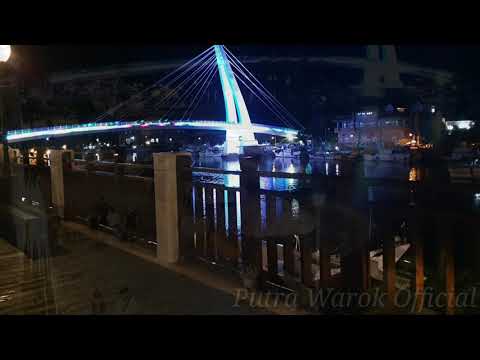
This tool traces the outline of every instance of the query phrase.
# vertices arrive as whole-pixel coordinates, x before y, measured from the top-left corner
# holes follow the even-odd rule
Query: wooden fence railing
[[[255,159],[245,158],[241,160],[241,171],[201,168],[187,168],[188,176],[178,176],[178,195],[183,205],[179,207],[180,256],[186,259],[198,259],[239,269],[251,264],[260,269],[262,280],[289,286],[294,282],[310,288],[335,287],[354,289],[367,289],[370,283],[370,251],[380,247],[383,253],[383,274],[388,306],[393,306],[395,295],[396,268],[394,236],[402,222],[408,222],[408,239],[413,253],[415,270],[411,285],[420,294],[425,286],[425,269],[428,258],[435,258],[432,263],[442,268],[431,276],[438,277],[439,288],[455,293],[456,277],[460,264],[455,254],[461,244],[472,254],[467,265],[475,269],[476,274],[480,277],[480,267],[476,266],[480,248],[476,243],[478,236],[461,230],[476,226],[479,217],[475,211],[458,211],[455,199],[472,200],[476,192],[480,193],[476,184],[452,184],[428,182],[357,178],[345,176],[325,176],[258,171]],[[141,215],[146,221],[141,230],[146,237],[155,238],[155,202],[154,185],[156,181],[152,166],[106,163],[90,163],[74,160],[72,169],[64,173],[66,210],[67,215],[76,212],[86,213],[88,206],[93,205],[93,197],[103,194],[119,207],[132,206],[143,209]],[[260,188],[261,177],[302,179],[307,188],[292,191],[280,191]],[[240,178],[238,187],[192,180],[192,173],[236,175]],[[372,237],[372,217],[375,221],[375,236]],[[449,298],[447,310],[455,307]],[[388,191],[388,197],[381,196],[381,191]]]
[[[192,206],[192,233],[181,239],[184,256],[200,258],[209,262],[241,268],[247,264],[254,264],[261,270],[263,279],[282,285],[288,285],[287,279],[296,279],[298,283],[310,288],[335,287],[354,289],[366,289],[371,285],[370,268],[370,251],[380,247],[383,254],[383,270],[384,285],[387,292],[386,306],[394,306],[396,290],[397,270],[394,238],[403,222],[407,224],[407,240],[410,245],[415,267],[410,284],[412,289],[421,294],[423,290],[425,273],[424,247],[431,258],[443,253],[444,272],[433,273],[433,277],[438,277],[439,290],[455,291],[455,260],[452,240],[446,239],[446,234],[454,234],[457,229],[479,221],[476,213],[463,212],[458,213],[453,200],[465,194],[471,198],[476,188],[472,185],[444,184],[383,179],[359,179],[264,172],[257,172],[255,167],[243,166],[242,171],[226,171],[218,169],[192,168],[193,172],[232,175],[240,175],[240,187],[230,188],[224,185],[193,182],[191,186]],[[291,192],[260,189],[259,177],[309,178],[309,189]],[[383,199],[374,195],[381,190],[391,191],[390,196]],[[375,235],[372,239],[372,215],[375,219]],[[446,310],[451,312],[452,304],[450,299]],[[426,235],[432,237],[425,248]],[[433,233],[428,235],[428,231],[434,229]],[[461,241],[468,241],[464,235]]]

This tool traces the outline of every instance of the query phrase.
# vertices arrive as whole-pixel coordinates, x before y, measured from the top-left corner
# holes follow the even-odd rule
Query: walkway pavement
[[[19,251],[4,240],[0,238],[0,314],[91,314],[93,294],[96,287],[104,301],[106,314],[126,313],[133,314],[227,314],[231,315],[266,314],[267,312],[244,305],[234,307],[235,299],[232,295],[220,290],[212,288],[173,271],[90,238],[79,232],[74,236],[69,236],[64,240],[64,252],[47,260],[30,260]],[[121,295],[119,291],[128,287],[128,293]],[[131,299],[130,306],[125,306]]]

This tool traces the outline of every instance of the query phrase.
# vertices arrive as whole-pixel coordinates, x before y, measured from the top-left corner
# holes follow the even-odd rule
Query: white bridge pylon
[[[215,45],[214,48],[224,98],[226,113],[226,122],[230,124],[239,124],[236,130],[226,130],[226,139],[224,152],[227,154],[242,154],[245,146],[256,146],[258,143],[254,136],[251,120],[242,94],[239,87],[229,61],[226,55],[223,45]]]

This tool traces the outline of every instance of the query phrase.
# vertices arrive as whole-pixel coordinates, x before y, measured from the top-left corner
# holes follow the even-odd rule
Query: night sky
[[[13,48],[22,63],[22,68],[32,74],[60,71],[77,70],[132,62],[157,61],[172,59],[183,59],[188,60],[205,49],[209,44],[199,44],[175,46],[162,44],[146,46],[112,45],[102,46],[98,45],[38,46],[18,46]],[[458,70],[475,69],[480,60],[480,46],[418,46],[401,45],[397,47],[398,56],[400,61],[456,72]],[[253,55],[274,57],[291,55],[304,56],[348,56],[359,57],[364,56],[364,48],[358,45],[318,46],[307,46],[297,45],[293,46],[265,45],[226,45],[238,56],[248,56]]]

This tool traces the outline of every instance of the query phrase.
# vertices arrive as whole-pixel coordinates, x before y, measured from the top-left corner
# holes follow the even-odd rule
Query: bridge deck
[[[91,123],[58,126],[43,128],[12,130],[7,133],[7,139],[9,143],[13,143],[50,137],[58,137],[103,132],[114,131],[139,128],[175,130],[175,129],[190,130],[205,130],[224,131],[228,130],[243,129],[241,125],[228,123],[220,121],[186,121],[164,122],[145,122],[137,121],[127,122],[117,121],[115,122]],[[255,133],[266,134],[278,136],[287,136],[291,135],[296,136],[298,131],[294,129],[258,124],[252,124],[251,130]]]

